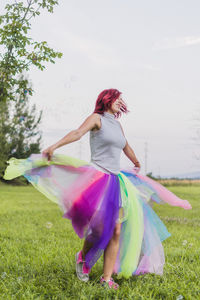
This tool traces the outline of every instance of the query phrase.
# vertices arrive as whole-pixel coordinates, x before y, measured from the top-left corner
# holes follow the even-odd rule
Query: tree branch
[[[30,1],[27,0],[28,3],[28,5],[25,13],[24,16],[21,21],[23,24],[23,22],[25,19],[27,15],[31,5],[32,5],[32,0],[28,0]]]
[[[40,3],[37,9],[36,9],[35,13],[37,13],[41,7],[41,5]],[[27,20],[28,21],[33,17],[33,13]]]

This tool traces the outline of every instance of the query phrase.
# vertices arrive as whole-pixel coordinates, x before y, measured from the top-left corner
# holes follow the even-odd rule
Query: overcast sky
[[[172,0],[165,1],[155,0],[138,1],[130,0],[64,0],[56,7],[54,14],[43,13],[32,22],[32,37],[39,42],[45,40],[55,50],[63,52],[63,58],[56,60],[56,65],[48,64],[46,70],[42,72],[33,68],[29,74],[35,92],[31,101],[37,104],[38,110],[43,109],[43,121],[41,127],[43,134],[43,149],[56,142],[71,130],[79,127],[86,117],[93,111],[95,102],[102,89],[115,88],[122,92],[122,96],[131,112],[120,119],[128,141],[142,165],[141,173],[145,173],[145,142],[147,142],[147,171],[161,176],[192,172],[200,170],[200,161],[194,159],[199,150],[194,140],[196,124],[194,120],[198,114],[200,119],[200,20],[199,16],[200,8],[200,1]],[[56,153],[63,153],[86,160],[90,160],[89,139],[89,133],[80,141],[57,149]],[[121,166],[132,165],[122,152],[121,161]],[[10,1],[1,0],[0,6],[2,14],[4,5]]]

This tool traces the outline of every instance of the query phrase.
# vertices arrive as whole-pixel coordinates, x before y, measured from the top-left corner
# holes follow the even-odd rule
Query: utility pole
[[[145,154],[145,174],[147,174],[147,165],[148,151],[148,143],[146,140],[145,145],[145,150],[144,148]]]

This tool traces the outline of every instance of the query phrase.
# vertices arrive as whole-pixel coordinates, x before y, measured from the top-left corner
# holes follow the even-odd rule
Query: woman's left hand
[[[139,162],[140,161],[138,161],[134,163],[135,167],[140,168],[141,168],[141,166]]]
[[[140,173],[139,172],[141,168],[141,166],[139,162],[139,161],[135,163],[134,164],[134,171],[135,169],[136,173]]]

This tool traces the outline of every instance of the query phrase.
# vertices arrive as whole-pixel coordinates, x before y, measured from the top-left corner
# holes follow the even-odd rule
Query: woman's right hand
[[[55,149],[55,148],[51,146],[42,151],[42,154],[46,156],[47,156],[49,162],[51,160],[53,153]]]

